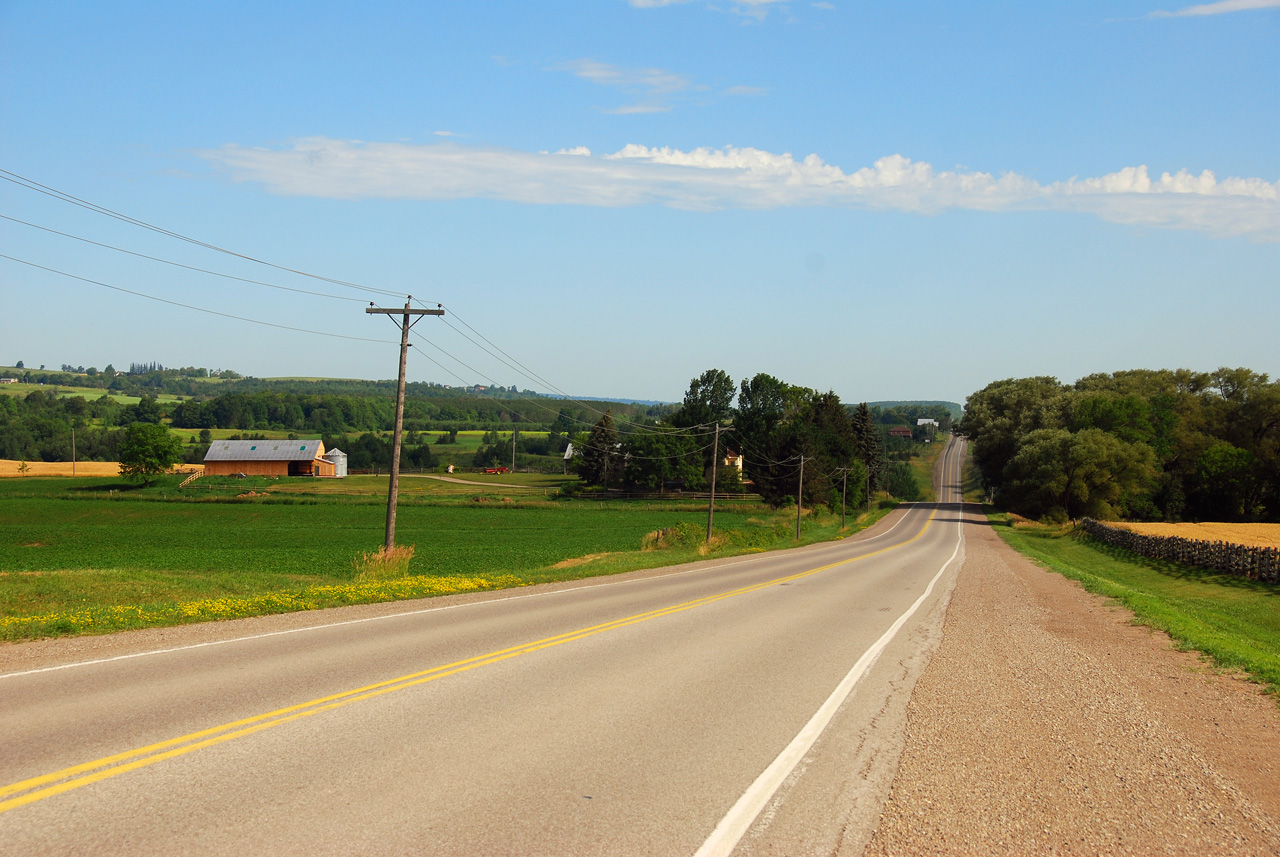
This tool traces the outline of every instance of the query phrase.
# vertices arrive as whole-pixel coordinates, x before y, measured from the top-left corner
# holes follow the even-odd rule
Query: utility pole
[[[720,427],[717,420],[715,427],[715,432],[713,444],[712,469],[708,515],[707,534],[706,542],[711,542],[714,510],[714,503],[716,483],[716,476],[718,469],[719,460],[718,447],[718,438]],[[725,430],[732,430],[732,426],[728,426]]]
[[[518,429],[513,428],[512,443],[512,459],[511,472],[514,473],[516,465],[516,444]]]
[[[842,474],[842,505],[841,530],[845,529],[846,513],[847,489],[847,479],[849,467],[841,468]]]
[[[804,456],[801,453],[800,457],[799,480],[797,495],[797,506],[796,529],[795,539],[800,541],[801,533],[801,523],[802,501]]]
[[[75,431],[74,426],[73,425],[71,429],[72,453],[72,476],[75,477],[76,461]]]
[[[398,500],[398,483],[400,464],[407,356],[409,329],[424,315],[444,316],[444,309],[411,309],[412,296],[409,295],[403,308],[379,308],[372,305],[365,310],[367,314],[382,314],[390,316],[402,316],[402,320],[395,322],[401,331],[400,355],[389,491],[384,550],[389,552],[394,546],[396,508]]]

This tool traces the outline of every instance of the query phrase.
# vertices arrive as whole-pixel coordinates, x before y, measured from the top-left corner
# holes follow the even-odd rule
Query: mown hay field
[[[1114,523],[1110,524],[1144,535],[1163,537],[1174,537],[1211,542],[1219,541],[1253,547],[1269,547],[1280,548],[1280,524],[1251,523],[1247,524],[1223,523]]]
[[[25,462],[27,469],[24,474],[20,469],[21,461],[0,459],[0,478],[25,476],[32,477],[72,476],[73,465],[69,462]],[[103,462],[81,461],[74,464],[74,475],[78,477],[117,477],[121,474],[119,462]],[[177,471],[192,472],[203,469],[203,465],[178,465]]]

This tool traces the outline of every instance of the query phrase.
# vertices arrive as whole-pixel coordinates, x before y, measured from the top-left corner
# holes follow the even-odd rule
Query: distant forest
[[[708,370],[681,403],[654,404],[556,399],[510,389],[450,388],[432,384],[407,384],[404,423],[407,436],[405,465],[429,468],[435,466],[459,431],[482,430],[487,433],[473,463],[477,466],[501,463],[511,454],[510,431],[547,432],[546,436],[520,435],[516,451],[524,461],[544,467],[563,468],[562,454],[570,440],[588,455],[596,445],[588,437],[605,419],[634,465],[596,480],[596,484],[657,486],[674,479],[696,488],[704,481],[710,453],[686,433],[679,440],[643,431],[654,426],[688,427],[717,420],[743,422],[736,437],[726,434],[725,449],[747,440],[756,446],[743,454],[759,485],[779,483],[770,494],[787,495],[789,464],[761,471],[761,458],[780,461],[794,454],[812,455],[802,437],[821,438],[830,426],[839,426],[839,453],[826,454],[831,468],[846,466],[849,423],[863,426],[863,458],[878,482],[911,482],[899,466],[913,454],[914,444],[950,430],[955,404],[894,402],[874,407],[844,405],[836,396],[786,384],[763,374],[743,384],[744,401],[738,409],[729,407],[735,393],[733,382],[717,370]],[[227,370],[171,369],[152,363],[131,365],[127,373],[112,369],[58,372],[17,370],[19,380],[45,386],[19,396],[0,396],[0,459],[70,461],[73,431],[79,460],[117,460],[120,431],[134,422],[165,423],[201,439],[186,446],[187,461],[200,462],[209,442],[208,429],[235,430],[247,437],[266,431],[323,437],[327,445],[341,444],[354,468],[389,467],[390,449],[385,437],[395,421],[393,382],[297,379],[262,381]],[[806,475],[804,491],[830,499],[830,475],[814,467]],[[718,405],[712,409],[695,403],[708,379],[715,379]],[[774,415],[758,401],[763,389],[789,415]],[[102,395],[69,395],[59,387],[97,388]],[[141,396],[136,404],[121,404],[113,395]],[[671,466],[634,464],[671,458]],[[910,429],[891,436],[890,427]]]

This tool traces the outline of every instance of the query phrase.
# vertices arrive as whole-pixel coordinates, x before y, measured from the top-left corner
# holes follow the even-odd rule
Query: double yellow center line
[[[0,813],[4,812],[173,758],[364,700],[391,693],[527,654],[699,607],[800,579],[909,545],[924,535],[936,514],[936,507],[920,531],[907,541],[872,552],[782,577],[577,630],[473,657],[217,726],[0,787]]]

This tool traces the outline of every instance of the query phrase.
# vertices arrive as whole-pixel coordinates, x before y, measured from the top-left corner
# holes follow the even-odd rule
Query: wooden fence
[[[1228,542],[1144,535],[1126,529],[1110,526],[1086,517],[1081,524],[1086,533],[1106,543],[1120,547],[1148,557],[1177,562],[1270,583],[1280,582],[1280,549],[1244,546]]]

